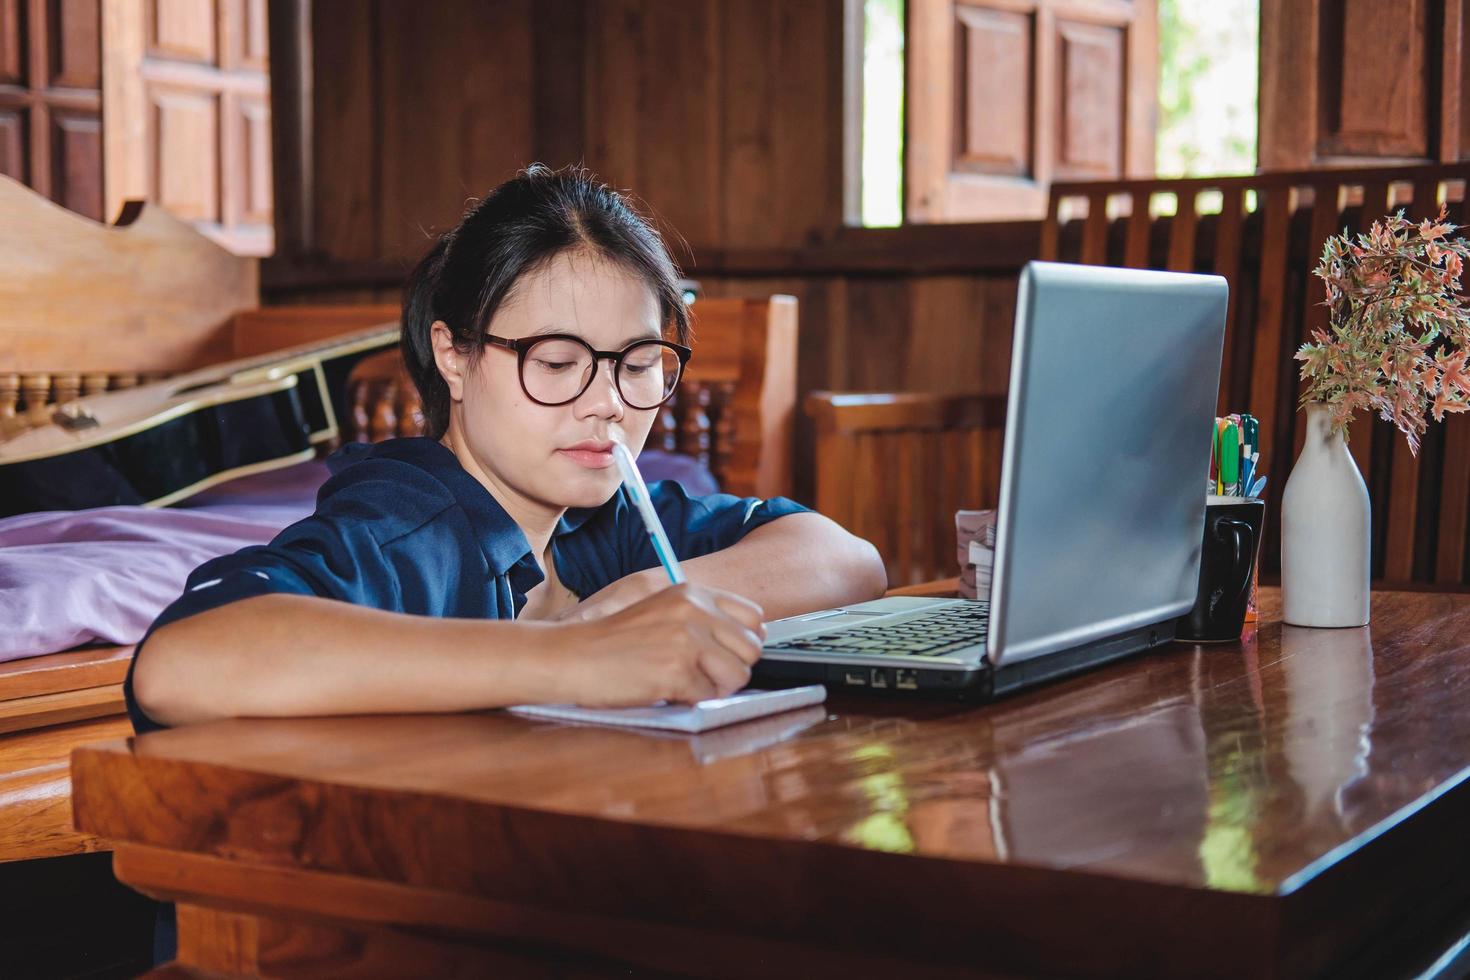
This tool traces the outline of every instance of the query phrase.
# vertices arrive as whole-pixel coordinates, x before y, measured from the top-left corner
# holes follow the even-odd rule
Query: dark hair
[[[448,428],[450,398],[432,352],[432,323],[444,320],[459,351],[477,359],[485,347],[483,338],[492,317],[524,277],[564,251],[586,250],[614,260],[644,280],[659,301],[662,328],[682,343],[688,343],[689,319],[679,285],[679,274],[659,234],[633,208],[625,198],[579,166],[556,170],[534,163],[466,210],[458,226],[440,236],[412,273],[405,287],[401,342],[404,363],[420,394],[426,437],[440,439]]]

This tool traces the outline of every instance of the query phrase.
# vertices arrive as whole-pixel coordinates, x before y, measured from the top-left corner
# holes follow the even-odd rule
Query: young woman
[[[673,264],[658,236],[618,194],[579,170],[552,171],[538,164],[497,188],[434,245],[407,285],[402,352],[422,399],[427,436],[347,448],[337,455],[313,516],[286,529],[272,543],[210,561],[190,575],[184,594],[162,613],[138,648],[125,691],[138,730],[230,717],[465,710],[534,702],[614,706],[718,696],[743,687],[760,652],[764,620],[877,596],[885,585],[883,565],[871,545],[785,498],[690,497],[674,482],[655,483],[650,494],[691,582],[669,588],[639,518],[623,493],[610,450],[616,436],[637,453],[688,359],[689,327]]]

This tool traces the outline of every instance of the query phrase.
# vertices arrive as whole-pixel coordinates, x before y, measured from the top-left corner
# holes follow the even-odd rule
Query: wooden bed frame
[[[0,438],[48,421],[54,408],[79,395],[120,389],[207,365],[335,336],[398,318],[397,305],[258,307],[258,262],[230,254],[161,209],[129,204],[115,226],[102,226],[59,207],[16,182],[0,176]],[[700,300],[694,305],[695,355],[677,401],[662,412],[651,445],[699,457],[730,492],[770,496],[789,492],[795,406],[796,300],[778,296],[760,300]],[[0,863],[101,850],[105,845],[71,829],[68,759],[74,745],[131,734],[120,691],[133,648],[96,646],[0,664]],[[371,440],[418,433],[418,405],[395,351],[362,362],[349,380],[353,418],[340,420],[347,438]]]

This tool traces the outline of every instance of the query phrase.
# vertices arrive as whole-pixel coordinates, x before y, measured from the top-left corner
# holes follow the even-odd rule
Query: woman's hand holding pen
[[[752,665],[759,659],[765,632],[762,610],[757,604],[731,593],[686,583],[667,587],[616,612],[558,628],[557,656],[568,670],[569,700],[588,707],[644,706],[661,700],[688,702],[729,695],[747,685]]]

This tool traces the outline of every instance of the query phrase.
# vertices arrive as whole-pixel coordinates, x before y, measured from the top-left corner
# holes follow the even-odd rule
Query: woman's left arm
[[[811,511],[783,516],[751,531],[731,547],[681,562],[690,582],[736,593],[761,605],[767,621],[810,611],[872,599],[882,595],[886,587],[886,571],[877,550],[870,543],[851,534],[830,519]],[[615,612],[669,585],[667,576],[660,566],[622,578],[582,602],[565,618],[591,618]]]

